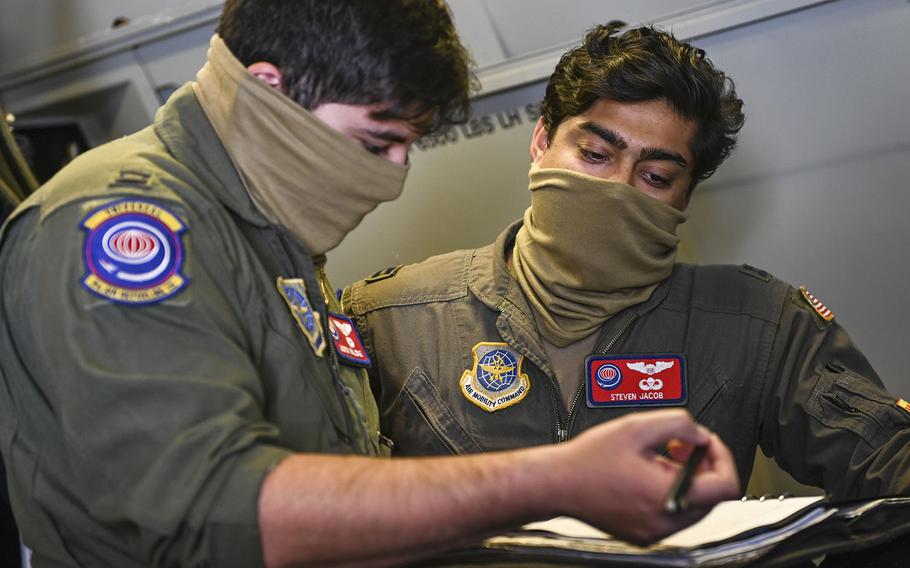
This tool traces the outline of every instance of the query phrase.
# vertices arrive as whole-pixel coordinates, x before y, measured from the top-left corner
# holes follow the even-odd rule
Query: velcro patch
[[[336,352],[342,363],[363,367],[370,367],[371,360],[367,351],[364,346],[357,327],[350,318],[344,315],[330,312],[328,315],[330,331]]]
[[[687,402],[687,384],[685,358],[680,354],[639,355],[589,355],[585,361],[587,403],[589,407],[658,406],[681,406]]]
[[[524,356],[512,349],[506,342],[479,342],[472,347],[473,363],[472,368],[464,371],[460,380],[461,392],[469,401],[488,412],[495,412],[516,404],[528,394],[531,384],[528,375],[522,372]]]
[[[363,280],[369,284],[393,277],[401,269],[403,265],[396,265],[398,266],[389,267],[378,271],[374,273],[368,277]]]
[[[86,273],[81,283],[91,293],[115,302],[132,305],[154,304],[175,295],[187,285],[188,280],[181,272],[184,261],[184,251],[180,236],[187,228],[176,215],[160,205],[145,200],[127,199],[110,203],[92,211],[83,219],[81,226],[86,232],[83,250],[83,257]]]
[[[825,322],[829,322],[833,320],[835,316],[832,310],[831,310],[817,298],[807,290],[805,286],[800,286],[799,290],[803,298]]]
[[[315,355],[322,358],[325,348],[325,339],[322,332],[322,326],[320,314],[313,309],[308,297],[305,281],[299,278],[286,278],[278,277],[276,281],[276,287],[287,305],[300,330],[304,333]]]

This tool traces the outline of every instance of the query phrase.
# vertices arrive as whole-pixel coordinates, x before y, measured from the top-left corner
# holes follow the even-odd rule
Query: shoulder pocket
[[[869,380],[853,373],[836,362],[828,364],[822,372],[808,407],[808,413],[828,427],[848,429],[873,447],[878,447],[893,435],[895,431],[910,427],[910,414],[897,406],[896,400],[883,389]]]

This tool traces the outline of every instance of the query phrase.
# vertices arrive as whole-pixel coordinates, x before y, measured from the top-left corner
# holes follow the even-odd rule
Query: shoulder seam
[[[367,285],[362,281],[352,285],[352,300],[351,307],[354,314],[363,315],[376,310],[391,307],[404,306],[438,302],[444,302],[466,297],[468,293],[467,275],[472,251],[463,251],[461,265],[458,270],[459,285],[447,291],[440,292],[434,291],[391,296],[377,301],[364,299],[368,294],[363,293]]]

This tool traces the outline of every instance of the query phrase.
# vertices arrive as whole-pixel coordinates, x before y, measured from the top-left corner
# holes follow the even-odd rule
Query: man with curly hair
[[[732,81],[695,47],[651,26],[621,31],[621,23],[595,27],[580,46],[565,53],[550,78],[531,142],[530,205],[522,220],[507,228],[492,246],[434,257],[412,266],[386,271],[346,289],[342,303],[360,324],[373,355],[372,380],[379,393],[382,429],[402,455],[465,454],[568,441],[597,426],[646,409],[683,407],[731,446],[742,483],[748,480],[757,445],[800,482],[819,486],[839,498],[907,493],[910,488],[910,405],[886,392],[877,375],[834,318],[834,314],[806,289],[796,289],[751,266],[698,266],[676,263],[677,226],[685,221],[692,190],[715,171],[732,150],[745,118]]]

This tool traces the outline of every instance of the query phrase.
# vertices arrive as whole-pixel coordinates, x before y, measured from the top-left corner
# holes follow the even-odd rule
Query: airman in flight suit
[[[505,230],[493,246],[441,255],[412,266],[386,271],[346,289],[343,306],[359,323],[373,357],[372,382],[380,395],[381,428],[402,455],[482,452],[566,441],[595,426],[639,411],[667,407],[685,407],[698,422],[716,430],[733,451],[741,481],[747,481],[757,445],[802,483],[820,486],[837,498],[910,493],[910,405],[885,391],[882,382],[828,309],[806,289],[797,289],[749,266],[695,266],[675,263],[678,225],[685,221],[690,195],[697,183],[711,175],[732,150],[744,116],[732,82],[697,49],[651,27],[619,32],[621,25],[607,25],[588,32],[583,45],[564,54],[551,77],[531,144],[530,205],[522,220]]]

